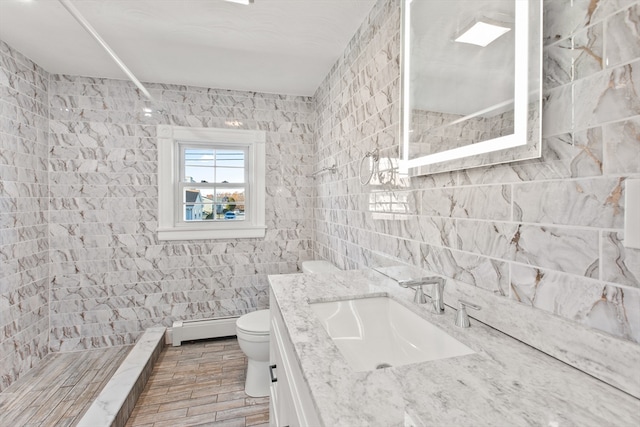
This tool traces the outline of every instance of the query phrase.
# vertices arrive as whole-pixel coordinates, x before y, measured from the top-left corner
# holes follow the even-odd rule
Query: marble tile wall
[[[1,390],[50,351],[67,351],[133,343],[148,326],[170,326],[176,320],[237,315],[268,306],[267,274],[297,272],[301,261],[312,257],[311,248],[314,181],[309,176],[313,170],[313,98],[286,96],[180,86],[148,84],[155,102],[146,101],[128,81],[50,75],[4,43],[0,43],[0,102],[2,193],[0,308],[2,312]],[[182,126],[257,129],[267,131],[266,215],[268,228],[265,239],[159,242],[156,237],[157,217],[157,174],[156,125],[171,124]]]
[[[506,301],[524,316],[532,311],[573,323],[578,327],[630,342],[640,343],[640,250],[622,247],[625,180],[640,177],[640,30],[640,3],[636,0],[544,0],[544,89],[542,158],[408,179],[375,180],[364,186],[359,181],[362,156],[377,147],[385,158],[397,158],[399,106],[400,1],[380,0],[316,92],[317,112],[316,132],[318,165],[336,160],[339,172],[319,180],[314,223],[314,250],[317,257],[329,259],[343,268],[374,267],[378,254],[449,277],[456,282],[455,288],[481,291],[501,304]],[[372,194],[375,200],[397,201],[394,209],[378,209],[383,203],[371,203]]]
[[[48,139],[48,92],[49,76],[47,72],[0,40],[0,283],[0,392],[36,364],[48,353],[49,310],[48,251],[48,188],[47,169]]]
[[[154,84],[147,85],[156,102],[147,102],[129,82],[101,79],[52,75],[50,83],[50,148],[49,153],[50,209],[51,351],[64,351],[133,343],[146,328],[156,325],[169,327],[177,320],[238,315],[268,306],[267,274],[297,272],[300,261],[311,257],[314,180],[308,177],[313,167],[313,100],[309,98]],[[161,242],[156,238],[158,194],[156,124],[265,130],[267,134],[266,208],[267,230],[265,239],[243,239]]]

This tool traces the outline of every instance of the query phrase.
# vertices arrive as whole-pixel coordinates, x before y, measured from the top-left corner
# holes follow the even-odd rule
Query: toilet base
[[[263,361],[249,360],[247,370],[245,385],[245,393],[251,397],[265,397],[270,395],[270,385],[271,381],[269,371],[269,361]]]

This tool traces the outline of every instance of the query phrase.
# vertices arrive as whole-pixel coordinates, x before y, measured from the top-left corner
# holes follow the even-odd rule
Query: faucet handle
[[[458,300],[458,310],[456,318],[455,325],[462,328],[466,328],[470,327],[470,323],[468,315],[466,308],[467,307],[477,310],[481,310],[481,307],[477,305],[463,300]]]

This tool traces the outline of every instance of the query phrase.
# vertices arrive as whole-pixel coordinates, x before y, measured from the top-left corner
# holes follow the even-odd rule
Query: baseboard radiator
[[[223,337],[232,336],[236,335],[236,321],[239,317],[227,317],[223,318],[215,318],[191,320],[179,321],[175,321],[172,326],[172,346],[180,346],[183,341],[196,340]]]

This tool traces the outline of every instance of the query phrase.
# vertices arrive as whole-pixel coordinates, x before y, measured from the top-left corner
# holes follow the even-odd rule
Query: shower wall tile
[[[564,39],[579,31],[592,22],[595,10],[589,7],[591,0],[579,0],[570,2],[562,0],[560,1],[544,1],[543,6],[543,14],[544,18],[543,25],[543,41],[545,45],[558,40]]]
[[[623,228],[624,222],[624,201],[623,178],[606,177],[595,179],[567,180],[553,183],[553,185],[543,181],[530,183],[517,184],[513,185],[513,199],[514,219],[527,223],[560,224],[604,228]]]
[[[422,200],[421,215],[450,217],[457,218],[469,218],[493,220],[511,220],[511,190],[510,186],[496,185],[492,186],[466,187],[439,189],[431,189],[423,191],[421,196]]]
[[[544,51],[544,73],[545,77],[544,84],[545,89],[549,89],[566,84],[578,79],[589,76],[602,70],[604,66],[603,51],[603,23],[599,22],[577,33],[566,39],[557,42],[547,47]]]
[[[604,171],[608,174],[640,174],[640,163],[638,160],[640,157],[640,115],[631,119],[606,125],[603,129],[606,143],[604,153]]]
[[[419,266],[425,270],[430,271],[449,278],[454,279],[466,284],[480,288],[501,296],[505,296],[508,288],[508,263],[501,261],[460,251],[437,247],[426,244],[420,244],[421,264],[411,263]],[[406,258],[398,257],[405,260]]]
[[[616,120],[622,120],[640,114],[640,103],[638,82],[640,78],[640,60],[625,65],[617,67],[575,82],[573,96],[575,101],[573,105],[574,129],[581,129]]]
[[[637,59],[640,55],[640,5],[636,4],[617,13],[609,18],[607,24],[606,35],[607,39],[606,66],[611,67]]]
[[[0,392],[7,387],[39,362],[48,352],[49,304],[49,289],[48,272],[49,254],[47,202],[48,183],[47,174],[48,114],[47,97],[50,75],[34,63],[0,40],[0,173],[1,177],[0,186]]]
[[[51,280],[51,351],[65,351],[133,343],[147,327],[160,325],[170,327],[175,320],[239,315],[268,306],[267,274],[298,272],[299,262],[311,257],[310,248],[314,181],[308,177],[313,167],[313,143],[314,101],[310,98],[158,84],[148,84],[155,101],[148,101],[127,81],[55,75],[51,79],[51,139],[48,166],[51,176],[50,196]],[[266,216],[268,229],[266,239],[179,242],[160,242],[156,238],[158,204],[156,128],[158,124],[265,130],[267,134]]]
[[[577,322],[632,341],[640,342],[640,314],[637,309],[640,302],[638,292],[628,292],[623,288],[612,286],[601,282],[588,280],[580,277],[561,274],[554,271],[532,268],[514,264],[511,268],[511,298],[519,302]]]
[[[640,55],[637,51],[638,0],[544,0],[544,80],[542,132],[544,137],[541,158],[413,178],[395,176],[387,182],[362,185],[359,166],[366,153],[377,149],[385,162],[397,160],[399,115],[381,119],[380,112],[399,109],[399,95],[389,96],[383,86],[399,88],[399,6],[394,0],[380,0],[316,92],[316,169],[329,158],[337,158],[338,173],[318,178],[314,219],[314,254],[344,267],[376,267],[381,255],[453,279],[451,300],[460,295],[482,292],[498,306],[510,305],[525,317],[532,313],[565,318],[589,333],[606,333],[614,339],[640,342],[639,251],[622,246],[625,180],[640,177],[638,166],[640,99],[637,85]],[[501,323],[499,313],[490,321],[528,342],[540,342],[530,336],[539,329],[515,331]],[[412,201],[393,213],[382,202]],[[397,73],[394,80],[380,71],[388,69]],[[362,108],[373,98],[376,108]],[[561,338],[553,345],[560,349],[565,343]]]
[[[457,239],[447,246],[449,246],[464,251],[501,259],[513,260],[519,247],[519,240],[521,232],[519,225],[514,223],[489,222],[485,221],[467,220],[458,220],[455,227]]]
[[[542,136],[547,137],[570,132],[575,129],[574,107],[572,103],[574,98],[574,86],[571,84],[556,87],[545,91],[542,108]]]
[[[597,278],[599,273],[599,236],[597,230],[583,230],[572,228],[567,228],[531,225],[520,225],[512,241],[515,246],[515,260],[526,264],[584,276],[584,277]]]
[[[602,269],[602,279],[609,282],[623,284],[631,287],[640,288],[640,249],[628,248],[624,247],[623,243],[624,237],[623,233],[609,232],[604,231],[602,239],[603,243],[602,254],[603,252]]]

